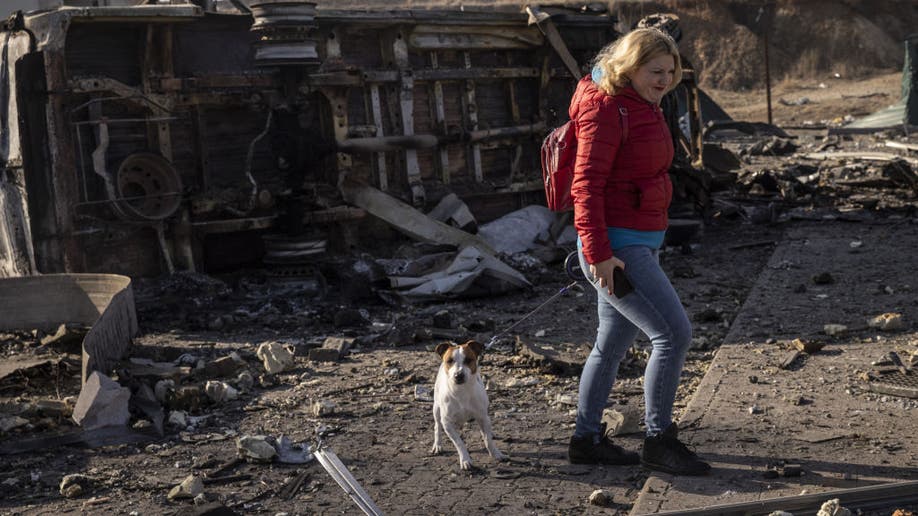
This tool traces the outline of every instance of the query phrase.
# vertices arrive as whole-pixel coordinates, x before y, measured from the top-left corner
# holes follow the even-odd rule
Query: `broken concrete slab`
[[[354,338],[338,337],[327,337],[320,348],[314,348],[309,350],[309,358],[311,361],[328,362],[332,362],[337,361],[344,357],[350,349],[355,340]]]
[[[92,373],[84,385],[73,412],[73,420],[85,430],[90,430],[112,426],[123,426],[127,424],[130,418],[129,408],[130,390],[124,387],[110,378],[96,371]]]
[[[138,330],[131,279],[125,276],[105,274],[49,274],[45,275],[0,279],[0,329],[30,329],[37,328],[47,332],[56,331],[62,323],[77,323],[91,327],[83,340],[83,355],[82,380],[86,382],[91,371],[108,372],[117,362],[127,354],[132,338]]]

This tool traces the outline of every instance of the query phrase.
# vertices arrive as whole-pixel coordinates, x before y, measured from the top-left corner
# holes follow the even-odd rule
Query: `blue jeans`
[[[672,423],[672,409],[687,351],[690,346],[692,329],[686,313],[672,285],[659,264],[659,251],[645,246],[629,246],[615,250],[615,256],[625,263],[625,272],[635,290],[621,299],[608,294],[606,290],[594,285],[598,293],[598,327],[596,341],[584,366],[579,385],[579,397],[575,433],[576,438],[591,435],[597,440],[603,410],[616,377],[620,363],[631,346],[639,330],[647,335],[653,347],[644,373],[645,423],[647,435],[653,435],[666,429]],[[580,264],[588,279],[592,280],[587,262],[580,251]]]

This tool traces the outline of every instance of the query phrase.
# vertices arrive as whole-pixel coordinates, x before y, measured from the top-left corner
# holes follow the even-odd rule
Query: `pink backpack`
[[[573,209],[573,201],[571,192],[577,149],[577,139],[574,121],[569,121],[552,130],[545,138],[541,146],[541,164],[547,207],[553,211],[561,212]],[[628,114],[627,109],[616,102],[618,107],[622,129],[622,144],[627,140],[628,132]]]

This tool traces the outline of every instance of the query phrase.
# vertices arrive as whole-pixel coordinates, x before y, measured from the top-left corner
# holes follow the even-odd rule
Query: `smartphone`
[[[634,289],[632,284],[625,274],[623,269],[616,266],[613,270],[613,292],[616,297],[620,299],[631,293]]]

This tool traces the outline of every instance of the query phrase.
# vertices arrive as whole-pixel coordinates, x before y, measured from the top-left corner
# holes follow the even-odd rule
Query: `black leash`
[[[497,342],[498,338],[505,334],[539,310],[559,296],[565,293],[577,284],[579,282],[575,280],[566,286],[562,288],[556,293],[516,322],[502,331],[494,335],[485,346],[485,349],[489,349]]]

